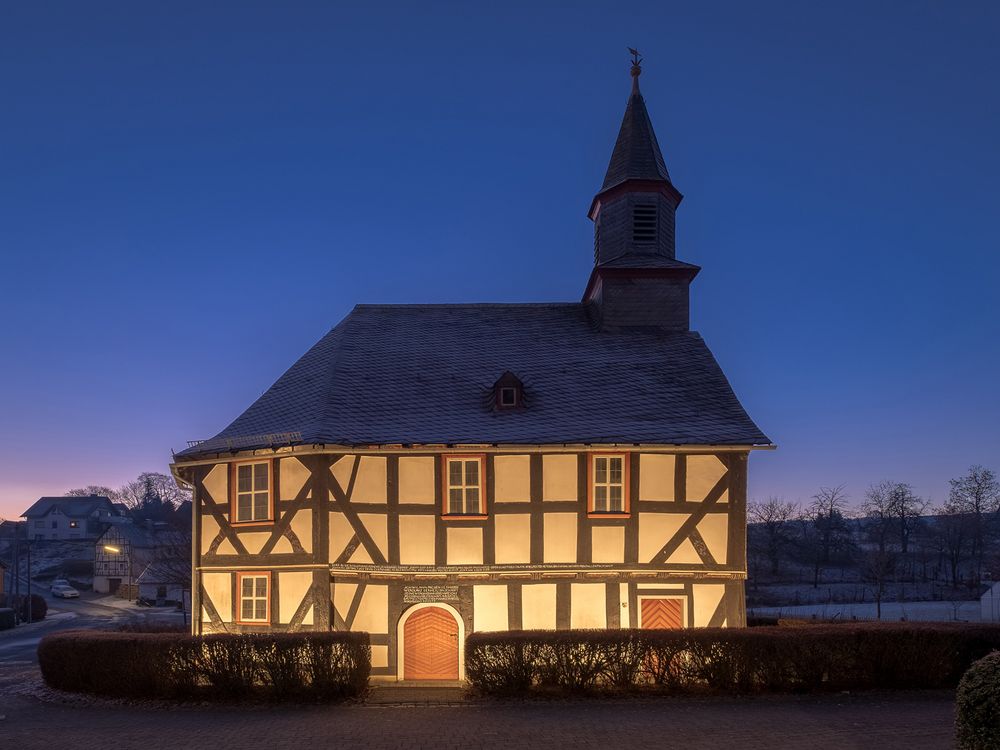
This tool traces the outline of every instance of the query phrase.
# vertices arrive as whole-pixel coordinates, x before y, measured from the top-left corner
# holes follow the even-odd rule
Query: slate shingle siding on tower
[[[598,263],[604,265],[629,252],[645,255],[657,255],[673,259],[675,255],[675,207],[662,195],[655,193],[633,193],[602,205],[600,216],[600,234],[598,244]],[[632,225],[633,209],[636,204],[651,204],[657,206],[658,221],[656,242],[648,244],[637,244],[632,241]]]

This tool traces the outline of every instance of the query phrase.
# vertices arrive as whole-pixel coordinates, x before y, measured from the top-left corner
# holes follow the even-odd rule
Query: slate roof
[[[180,559],[167,559],[169,560],[154,561],[148,564],[136,579],[136,585],[150,585],[180,583],[178,573],[185,565],[189,565],[188,561]]]
[[[120,523],[112,526],[102,537],[107,536],[113,531],[117,532],[123,539],[127,541],[135,548],[151,548],[167,546],[183,546],[187,544],[186,539],[183,535],[173,529],[157,527],[153,529],[132,523]]]
[[[770,442],[745,413],[707,346],[697,333],[639,332],[601,333],[582,303],[539,304],[359,305],[293,365],[274,385],[219,435],[177,454],[179,459],[230,450],[232,440],[242,449],[272,446],[274,433],[298,433],[292,442],[307,444],[551,444],[574,443],[766,444]],[[525,409],[501,411],[492,408],[491,389],[498,377],[508,369],[524,382]]]
[[[90,516],[94,511],[99,509],[114,513],[114,507],[109,498],[103,496],[92,495],[88,496],[77,496],[43,497],[38,500],[27,510],[21,515],[25,517],[38,517],[43,516],[50,512],[54,507],[58,507],[62,513],[71,518],[82,518]]]
[[[630,96],[612,155],[601,190],[602,192],[623,182],[634,179],[671,182],[645,103],[636,83]]]

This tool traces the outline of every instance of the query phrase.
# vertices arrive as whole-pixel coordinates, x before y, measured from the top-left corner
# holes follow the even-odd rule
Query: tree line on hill
[[[980,594],[984,581],[1000,577],[1000,483],[995,472],[982,466],[972,466],[966,475],[950,480],[949,498],[939,507],[916,495],[909,483],[884,480],[868,487],[858,508],[851,508],[844,486],[823,487],[805,504],[774,497],[748,503],[748,570],[751,588],[762,583],[809,583],[815,589],[835,575],[864,583],[879,611],[890,587],[902,598],[907,586],[934,584],[971,597]]]
[[[171,476],[155,472],[143,472],[135,479],[125,483],[116,489],[99,485],[92,485],[68,490],[65,494],[69,496],[99,495],[108,497],[113,503],[119,503],[125,507],[126,515],[138,523],[161,523],[181,529],[188,529],[191,521],[191,492],[180,487]]]

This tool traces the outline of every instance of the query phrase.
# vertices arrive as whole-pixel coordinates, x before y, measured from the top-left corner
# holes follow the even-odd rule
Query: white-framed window
[[[270,573],[237,573],[239,598],[238,623],[270,623],[270,616],[269,596],[270,592]]]
[[[628,512],[627,489],[627,457],[623,454],[597,454],[592,456],[591,479],[591,502],[590,513],[612,513],[619,514]]]
[[[235,465],[235,488],[233,505],[235,523],[245,523],[271,520],[271,490],[270,461],[251,463],[243,463]]]
[[[486,513],[483,494],[485,461],[483,456],[449,456],[445,458],[445,485],[443,514],[448,515],[459,515],[480,516]]]
[[[505,386],[500,388],[499,401],[501,407],[506,407],[508,408],[517,406],[517,388],[512,386]]]

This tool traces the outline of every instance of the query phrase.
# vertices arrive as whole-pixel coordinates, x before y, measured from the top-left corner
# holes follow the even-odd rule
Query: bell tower
[[[696,266],[679,261],[675,258],[675,212],[683,197],[672,183],[640,90],[641,58],[636,50],[630,50],[633,55],[631,70],[631,93],[601,190],[593,199],[588,216],[594,223],[594,268],[583,301],[592,304],[603,329],[613,331],[635,328],[675,331],[689,329],[688,285],[700,269]]]

